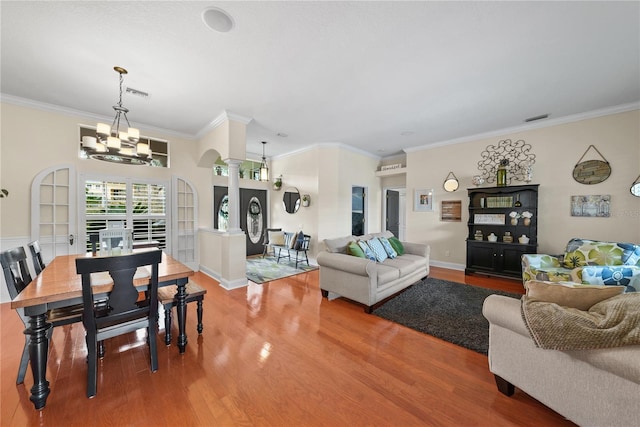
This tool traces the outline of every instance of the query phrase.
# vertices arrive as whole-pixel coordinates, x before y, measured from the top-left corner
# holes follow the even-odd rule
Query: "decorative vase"
[[[505,166],[500,165],[497,170],[496,182],[498,187],[502,187],[507,185],[507,170]]]
[[[516,218],[511,218],[511,225],[515,225],[514,226],[518,224],[518,219]]]
[[[529,218],[524,218],[523,222],[525,226],[529,226],[531,222],[531,219]]]

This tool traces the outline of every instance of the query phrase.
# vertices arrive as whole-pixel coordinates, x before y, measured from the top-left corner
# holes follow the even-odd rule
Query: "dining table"
[[[11,303],[11,309],[23,308],[25,313],[29,318],[29,323],[24,333],[30,335],[29,356],[34,384],[30,391],[30,398],[36,409],[44,409],[50,390],[49,383],[46,379],[46,369],[49,344],[46,332],[53,326],[47,321],[47,312],[52,309],[82,303],[82,292],[81,275],[77,274],[75,260],[80,257],[93,257],[93,253],[57,256],[43,270],[40,274],[33,279]],[[180,353],[184,353],[187,345],[187,337],[185,329],[187,311],[186,306],[186,292],[185,287],[189,279],[194,273],[192,269],[163,252],[161,262],[158,267],[158,287],[177,285],[176,303],[179,333],[177,340],[177,345]],[[111,281],[102,281],[93,285],[94,296],[106,295],[114,287]],[[144,274],[134,277],[134,283],[139,291],[145,291],[149,284],[149,276]],[[151,249],[134,249],[135,252]]]

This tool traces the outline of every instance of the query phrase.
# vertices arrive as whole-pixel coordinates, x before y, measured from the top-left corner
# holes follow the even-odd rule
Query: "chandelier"
[[[112,125],[101,123],[97,123],[96,137],[83,137],[82,142],[83,147],[90,158],[111,162],[124,164],[141,165],[150,164],[152,160],[150,147],[148,143],[139,141],[139,129],[131,127],[127,115],[129,110],[122,105],[123,85],[123,75],[128,73],[126,69],[115,65],[114,69],[119,75],[119,99],[118,104],[112,107],[115,111],[115,116]],[[126,131],[120,131],[121,118],[124,118],[123,123],[126,122],[127,127]]]
[[[268,167],[266,162],[265,151],[265,146],[267,143],[266,141],[262,141],[263,146],[263,150],[262,161],[260,167],[260,181],[268,181],[269,179],[269,172]]]

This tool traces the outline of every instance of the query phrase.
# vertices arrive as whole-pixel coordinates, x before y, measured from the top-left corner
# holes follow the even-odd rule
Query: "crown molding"
[[[114,120],[112,116],[105,116],[91,113],[51,104],[41,102],[2,93],[0,96],[0,102],[33,109],[70,116],[77,117],[84,119],[90,119],[97,122],[103,122],[110,123]],[[136,122],[136,126],[142,131],[146,133],[152,132],[161,134],[165,136],[171,136],[191,140],[196,139],[194,135],[188,134],[167,129],[148,125]]]
[[[242,123],[246,125],[250,123],[253,119],[253,118],[245,116],[225,110],[206,125],[196,134],[196,138],[200,138],[212,130],[216,128],[225,122],[231,120],[236,121]]]
[[[543,120],[522,125],[458,138],[436,142],[414,147],[404,148],[403,151],[407,153],[431,149],[444,146],[452,145],[484,139],[498,137],[513,133],[550,127],[580,121],[605,116],[627,112],[636,110],[640,110],[640,102],[635,102],[624,104],[556,118]]]

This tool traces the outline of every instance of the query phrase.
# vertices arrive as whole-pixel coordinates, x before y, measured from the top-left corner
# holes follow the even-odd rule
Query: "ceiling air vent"
[[[542,114],[544,115],[540,115],[528,118],[523,121],[525,122],[530,122],[539,120],[548,118],[549,114]]]
[[[129,94],[145,99],[149,98],[149,93],[138,90],[130,87],[126,87],[126,93]]]

